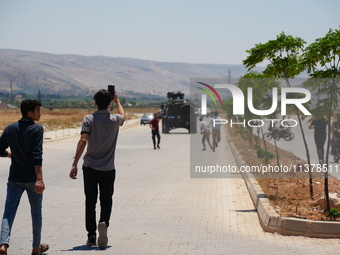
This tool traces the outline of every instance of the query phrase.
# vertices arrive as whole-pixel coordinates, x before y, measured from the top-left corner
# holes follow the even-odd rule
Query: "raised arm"
[[[123,119],[125,120],[126,118],[124,110],[116,94],[115,95],[113,101],[116,105],[117,106],[118,114],[122,115]]]

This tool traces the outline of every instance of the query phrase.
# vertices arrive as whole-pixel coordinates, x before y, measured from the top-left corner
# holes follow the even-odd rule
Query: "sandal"
[[[7,253],[8,245],[6,244],[1,244],[0,247],[4,246],[5,248],[5,250],[4,251],[0,251],[0,254],[7,255]]]
[[[49,249],[49,245],[44,243],[42,243],[42,245],[41,243],[39,247],[40,249],[39,253],[33,253],[30,255],[40,255],[47,251]]]

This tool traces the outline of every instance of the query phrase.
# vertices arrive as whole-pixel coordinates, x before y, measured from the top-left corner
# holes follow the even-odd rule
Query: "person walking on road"
[[[326,133],[327,121],[323,118],[319,118],[321,119],[315,119],[313,120],[308,128],[310,129],[314,129],[314,138],[317,150],[318,157],[320,165],[324,163],[324,146],[326,139]]]
[[[48,250],[49,246],[46,244],[41,244],[42,216],[42,205],[43,193],[45,186],[43,179],[42,162],[43,146],[43,127],[33,121],[39,121],[41,114],[41,104],[38,100],[26,99],[21,103],[21,107],[22,118],[17,122],[6,127],[0,138],[0,156],[11,158],[11,163],[7,187],[7,193],[4,212],[1,227],[0,250],[0,254],[6,254],[10,244],[11,231],[21,197],[24,191],[27,193],[31,209],[32,227],[33,232],[32,255],[38,255]],[[10,148],[10,153],[5,149]]]
[[[331,152],[329,152],[333,155],[338,154],[340,149],[340,114],[336,114],[336,118],[334,122],[331,125],[331,138],[332,136],[331,145]]]
[[[150,122],[150,126],[152,135],[152,139],[154,147],[154,149],[159,149],[160,149],[160,140],[161,138],[159,132],[159,122],[158,113],[156,113],[155,112],[154,117]],[[157,138],[157,148],[156,148],[156,136]]]
[[[73,179],[77,179],[78,170],[77,166],[80,158],[87,144],[87,150],[84,158],[83,167],[84,188],[86,201],[85,202],[85,222],[87,233],[87,245],[91,246],[98,244],[100,249],[106,249],[108,241],[107,233],[112,209],[112,198],[114,191],[114,185],[116,173],[115,164],[115,151],[118,137],[119,127],[124,124],[125,116],[123,108],[116,94],[112,97],[108,90],[102,89],[97,92],[94,97],[98,110],[91,115],[87,115],[83,118],[80,139],[77,145],[76,152],[69,176]],[[97,227],[96,218],[96,206],[98,194],[98,185],[99,187],[100,211],[100,219],[98,225],[99,238],[97,243],[96,236]],[[108,108],[112,101],[117,105],[118,114],[110,114]]]
[[[214,114],[213,118],[210,121],[208,126],[209,128],[212,127],[212,137],[213,143],[212,148],[213,146],[213,152],[215,152],[215,148],[217,148],[220,141],[221,140],[220,131],[221,124],[217,121],[216,120],[220,119],[220,118],[217,111],[215,111]]]
[[[208,123],[202,119],[204,118],[202,117],[199,118],[200,122],[200,131],[202,135],[202,141],[203,147],[202,151],[204,151],[206,150],[205,141],[207,141],[209,145],[210,148],[213,149],[210,142],[210,129],[208,127]]]

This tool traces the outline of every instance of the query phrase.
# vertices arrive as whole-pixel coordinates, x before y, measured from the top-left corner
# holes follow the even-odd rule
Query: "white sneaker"
[[[100,222],[98,225],[98,230],[99,234],[98,241],[97,243],[99,248],[103,250],[106,249],[108,241],[107,232],[107,227],[105,222]]]

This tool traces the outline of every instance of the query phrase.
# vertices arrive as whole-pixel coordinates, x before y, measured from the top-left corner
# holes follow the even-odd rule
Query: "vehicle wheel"
[[[287,141],[293,140],[292,139],[292,137],[290,133],[286,133],[283,135],[283,139]]]
[[[296,135],[292,132],[290,132],[291,140],[293,140],[295,136]]]
[[[272,134],[270,133],[266,133],[265,132],[264,137],[266,140],[271,140],[272,138]]]

